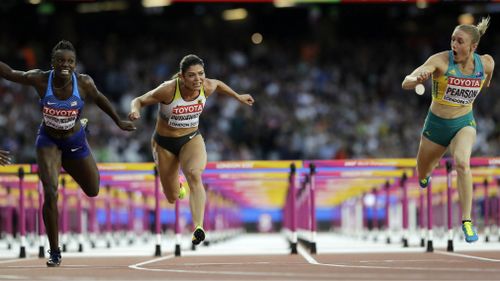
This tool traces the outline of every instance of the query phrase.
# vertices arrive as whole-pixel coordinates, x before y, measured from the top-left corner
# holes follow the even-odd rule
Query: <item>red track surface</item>
[[[173,257],[167,254],[160,258],[134,257],[85,258],[79,257],[63,257],[63,264],[58,268],[46,268],[44,259],[33,258],[23,259],[0,259],[0,280],[166,280],[287,280],[500,280],[500,251],[465,252],[448,254],[440,251],[433,253],[372,253],[348,254],[288,255],[205,256],[191,256]]]

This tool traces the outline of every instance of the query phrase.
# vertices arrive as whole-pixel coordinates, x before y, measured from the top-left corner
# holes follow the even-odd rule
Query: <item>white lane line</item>
[[[171,269],[149,268],[137,268],[140,269],[149,271],[160,272],[187,273],[195,274],[226,275],[256,276],[262,276],[285,277],[293,277],[295,278],[300,277],[304,277],[305,279],[325,277],[330,277],[333,275],[330,273],[321,274],[313,273],[303,273],[281,272],[262,272],[240,271],[219,271],[197,270],[193,270]]]
[[[485,261],[492,262],[500,262],[500,260],[498,259],[494,259],[482,257],[469,255],[464,254],[454,253],[442,251],[435,251],[435,253],[443,255],[445,255],[459,257],[470,259]]]
[[[266,272],[230,271],[219,271],[197,270],[177,269],[155,268],[147,268],[141,267],[145,265],[150,264],[164,260],[170,259],[175,257],[173,254],[168,256],[154,259],[135,264],[128,266],[130,268],[140,270],[156,272],[163,272],[184,273],[199,274],[222,275],[252,276],[267,276],[282,277],[286,278],[297,277],[303,277],[306,279],[327,277],[331,277],[331,273],[325,274],[316,274],[312,275],[307,273],[301,274],[302,273],[280,272]],[[215,265],[218,264],[256,264],[254,263],[211,263]],[[192,263],[194,265],[207,264],[209,263]],[[264,264],[272,264],[269,262],[261,262]]]
[[[218,263],[186,263],[180,264],[178,265],[189,266],[196,265],[194,266],[203,265],[251,265],[258,264],[256,265],[263,264],[271,264],[271,262],[222,262]]]
[[[47,268],[47,266],[45,265],[10,265],[6,266],[6,268]]]
[[[300,244],[297,247],[298,253],[307,261],[311,264],[320,265],[322,265],[316,261]]]
[[[26,280],[31,279],[31,277],[29,278],[24,276],[12,275],[0,275],[0,280]]]
[[[151,270],[149,269],[140,267],[144,265],[153,263],[165,260],[170,259],[176,256],[174,255],[168,255],[168,256],[157,258],[139,263],[127,266],[129,267],[129,268],[141,270]]]
[[[444,271],[467,272],[500,272],[500,269],[482,268],[455,268],[457,267],[449,268],[442,267],[440,268],[420,267],[399,266],[379,266],[359,265],[337,264],[332,264],[320,263],[313,258],[302,246],[298,245],[297,248],[300,255],[307,261],[311,264],[322,266],[334,267],[347,268],[361,268],[366,269],[403,270],[428,271]]]
[[[9,263],[18,262],[27,261],[37,259],[39,258],[22,258],[24,259],[19,258],[18,259],[6,260],[4,260],[0,261],[0,264]]]
[[[371,263],[376,262],[387,263],[391,263],[408,262],[416,262],[414,263],[421,262],[428,262],[432,260],[430,259],[424,259],[412,260],[408,260],[404,259],[406,260],[361,260],[357,262],[364,263]],[[440,261],[442,261],[441,259]]]
[[[57,268],[64,269],[80,269],[85,268],[104,269],[112,269],[120,267],[118,266],[106,266],[86,265],[76,265],[70,264],[72,265],[66,265],[62,264]],[[7,266],[4,268],[10,268],[14,269],[21,268],[19,269],[26,268],[47,268],[47,266],[45,265],[33,265],[25,266],[17,265],[13,265],[11,266]]]

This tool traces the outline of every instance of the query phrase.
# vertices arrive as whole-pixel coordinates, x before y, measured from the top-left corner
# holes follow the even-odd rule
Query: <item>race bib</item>
[[[199,117],[203,110],[203,103],[198,104],[179,106],[173,107],[170,118],[168,119],[168,123],[171,127],[178,128],[188,128],[197,127],[199,124]]]
[[[481,78],[461,78],[450,76],[448,78],[448,85],[445,91],[443,96],[443,100],[454,104],[461,105],[468,105],[472,104],[477,96],[480,92],[481,88]]]
[[[74,127],[78,116],[78,109],[57,109],[51,108],[44,106],[42,111],[43,115],[44,122],[46,126],[59,130],[68,130]]]

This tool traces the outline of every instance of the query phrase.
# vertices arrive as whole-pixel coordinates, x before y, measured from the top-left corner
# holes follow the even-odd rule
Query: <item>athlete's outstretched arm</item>
[[[167,101],[172,99],[172,97],[175,87],[175,80],[170,80],[160,85],[156,88],[138,97],[134,98],[131,102],[130,107],[130,111],[128,115],[128,118],[133,121],[138,119],[141,117],[140,112],[141,108],[147,106],[160,103],[163,100]]]
[[[226,84],[223,82],[219,80],[215,79],[206,79],[208,83],[212,86],[213,84],[213,89],[218,92],[221,93],[225,94],[232,97],[236,99],[242,103],[247,105],[252,106],[254,102],[254,100],[252,96],[248,94],[239,94],[237,93]]]
[[[44,72],[40,69],[36,69],[25,72],[23,71],[14,70],[8,65],[0,61],[0,77],[15,82],[23,84],[28,85],[34,86]]]
[[[82,75],[83,87],[88,97],[90,97],[100,109],[104,111],[107,115],[111,117],[114,122],[123,130],[132,131],[136,129],[135,125],[131,122],[126,120],[121,120],[115,110],[112,106],[111,102],[98,90],[93,80],[90,76],[86,75]]]
[[[443,63],[443,53],[439,53],[429,57],[425,63],[417,68],[410,74],[405,77],[402,83],[402,88],[406,90],[410,90],[415,88],[419,84],[423,83],[431,77],[434,72],[436,72]]]

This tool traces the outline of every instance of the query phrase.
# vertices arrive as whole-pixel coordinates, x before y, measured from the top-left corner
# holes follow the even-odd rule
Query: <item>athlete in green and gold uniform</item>
[[[420,185],[424,188],[428,186],[432,172],[449,147],[457,173],[457,182],[462,212],[462,228],[467,242],[473,242],[479,239],[471,221],[472,195],[472,176],[470,168],[470,159],[473,145],[476,139],[476,123],[474,119],[472,107],[483,86],[489,87],[494,67],[494,59],[489,55],[479,55],[475,53],[481,37],[489,26],[489,18],[483,18],[478,25],[459,25],[454,30],[451,39],[451,50],[438,53],[430,56],[424,64],[414,70],[410,75],[406,76],[402,84],[403,89],[412,89],[432,77],[432,102],[422,132],[417,159],[417,169]]]

